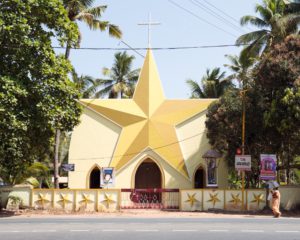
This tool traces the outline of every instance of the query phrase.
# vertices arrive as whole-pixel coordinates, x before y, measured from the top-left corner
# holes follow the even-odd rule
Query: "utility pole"
[[[245,100],[245,96],[246,90],[244,90],[244,85],[243,83],[243,88],[241,92],[242,96],[242,155],[245,155],[245,119],[246,113]],[[245,210],[245,172],[246,171],[242,170],[242,210]]]

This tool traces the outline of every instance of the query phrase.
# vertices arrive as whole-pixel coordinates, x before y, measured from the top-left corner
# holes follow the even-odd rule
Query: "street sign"
[[[70,171],[74,171],[75,169],[75,164],[62,164],[61,167],[63,171],[68,171],[66,172]]]
[[[251,155],[236,155],[235,158],[235,169],[239,171],[251,171]]]

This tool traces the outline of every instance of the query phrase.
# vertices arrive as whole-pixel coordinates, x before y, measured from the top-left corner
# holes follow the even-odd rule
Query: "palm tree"
[[[72,80],[75,85],[75,87],[81,94],[83,99],[84,98],[94,98],[95,92],[96,94],[97,89],[101,84],[102,83],[98,80],[88,75],[84,75],[78,76],[78,75],[74,69],[72,71]]]
[[[111,24],[107,21],[102,21],[99,19],[104,11],[106,10],[107,6],[100,6],[92,7],[94,0],[63,0],[64,7],[67,11],[69,19],[73,22],[81,21],[86,23],[92,30],[98,30],[103,31],[108,30],[110,36],[115,37],[119,39],[122,35],[122,33],[118,26]],[[66,59],[70,58],[69,57],[71,45],[68,41],[65,54]],[[81,38],[80,32],[77,45],[79,46]]]
[[[104,76],[108,76],[108,79],[98,79],[98,81],[102,87],[100,90],[95,93],[95,97],[98,98],[107,94],[109,98],[129,98],[133,96],[134,91],[137,80],[139,75],[140,69],[131,70],[133,59],[134,61],[134,56],[127,55],[126,51],[122,52],[124,53],[118,52],[114,55],[114,63],[111,69],[103,68],[103,72]]]
[[[288,35],[297,32],[297,26],[300,20],[298,14],[289,14],[285,11],[286,9],[286,5],[283,0],[263,0],[263,4],[257,4],[255,10],[261,17],[247,15],[241,18],[241,25],[251,24],[261,29],[243,35],[239,37],[236,41],[237,44],[250,44],[241,53],[250,56],[258,56],[262,52],[269,48],[272,45],[284,39]]]
[[[206,75],[202,77],[201,82],[199,85],[195,80],[189,79],[186,81],[192,91],[191,98],[217,98],[224,94],[225,91],[229,88],[233,86],[230,79],[225,79],[225,72],[220,72],[220,68],[214,68],[211,72],[208,68],[206,71]]]
[[[226,78],[226,79],[231,80],[236,79],[239,83],[239,88],[242,88],[247,86],[251,79],[250,75],[251,73],[250,71],[256,59],[252,58],[248,58],[244,56],[241,52],[239,56],[233,55],[225,55],[225,57],[227,57],[230,62],[230,64],[224,64],[224,66],[230,69],[233,73]]]
[[[94,0],[63,0],[63,3],[68,15],[69,19],[73,22],[82,21],[86,23],[92,30],[98,30],[103,31],[108,30],[110,36],[118,38],[121,38],[122,33],[118,26],[111,24],[107,21],[102,21],[99,19],[104,11],[106,10],[107,6],[102,6],[92,7]],[[55,146],[54,169],[54,187],[57,188],[59,187],[58,178],[58,169],[59,147],[59,142],[61,133],[60,129],[56,129]],[[65,53],[65,58],[68,59],[70,54],[71,45],[68,40]],[[81,45],[80,44],[81,36],[79,31],[79,38],[78,36],[77,46]]]

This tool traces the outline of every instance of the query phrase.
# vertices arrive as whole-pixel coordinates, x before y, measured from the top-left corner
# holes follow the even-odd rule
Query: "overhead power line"
[[[237,38],[237,36],[225,30],[210,22],[203,18],[202,18],[193,12],[183,7],[175,2],[171,0],[168,0],[170,3],[183,10],[191,15],[195,17],[199,20],[204,22],[211,26],[212,26],[217,29],[235,38]]]
[[[189,46],[169,47],[154,47],[150,49],[152,50],[180,50],[191,49],[210,48],[215,48],[234,47],[247,46],[250,44],[222,44],[220,45],[205,45],[193,46]],[[101,51],[110,50],[116,51],[115,50],[121,51],[132,50],[147,50],[150,48],[140,47],[142,48],[137,47],[139,48],[130,47],[126,48],[104,47],[82,47],[78,48],[73,48],[71,49],[78,50],[97,50]],[[57,46],[53,46],[54,49],[66,49],[63,47]]]
[[[190,2],[199,8],[200,8],[209,14],[218,19],[222,22],[228,26],[229,26],[233,29],[241,33],[245,33],[245,32],[241,27],[236,25],[229,21],[218,13],[217,12],[213,10],[209,7],[205,5],[201,2],[197,0],[190,0]]]
[[[224,15],[228,18],[232,20],[236,23],[240,24],[240,22],[225,12],[214,5],[206,0],[203,0],[204,2],[212,7]],[[253,31],[251,28],[247,27],[246,27],[248,30]]]

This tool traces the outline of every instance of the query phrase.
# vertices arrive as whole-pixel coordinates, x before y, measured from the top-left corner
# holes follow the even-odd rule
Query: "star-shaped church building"
[[[101,169],[107,167],[114,167],[114,181],[112,187],[119,188],[193,188],[196,181],[202,181],[205,186],[206,176],[205,172],[206,164],[201,155],[210,148],[205,132],[205,116],[207,108],[216,99],[169,100],[165,98],[152,52],[149,48],[144,62],[134,94],[132,99],[85,99],[79,100],[84,109],[80,124],[73,131],[69,154],[69,163],[75,164],[75,171],[69,173],[69,188],[96,188],[99,184],[98,175],[101,179]],[[203,172],[200,180],[195,179],[198,170]]]

